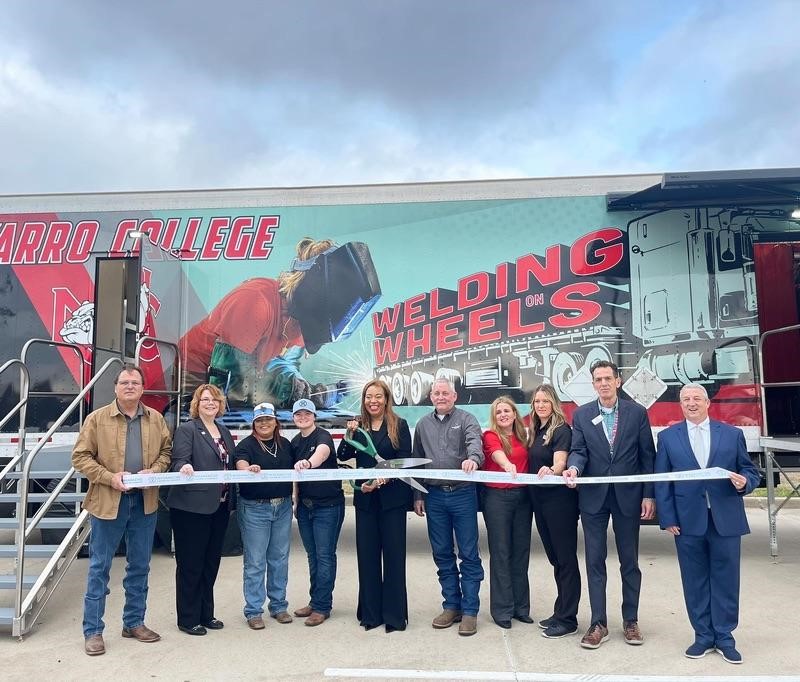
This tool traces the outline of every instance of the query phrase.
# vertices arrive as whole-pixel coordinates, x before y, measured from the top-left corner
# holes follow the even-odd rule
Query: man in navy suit
[[[639,531],[640,519],[651,520],[656,512],[651,484],[628,483],[624,484],[581,484],[579,491],[579,506],[584,535],[586,562],[591,610],[591,624],[581,641],[581,647],[595,649],[608,639],[608,625],[606,608],[606,570],[608,521],[611,517],[622,578],[622,607],[623,631],[626,643],[637,646],[644,642],[638,623],[638,606],[641,581],[641,572],[638,565]],[[599,400],[581,406],[574,412],[571,452],[563,475],[568,485],[575,486],[575,477],[644,474],[653,473],[655,453],[651,429],[645,408],[634,402],[620,399],[618,392],[621,384],[618,367],[610,361],[600,360],[591,365],[592,381]]]
[[[695,633],[695,642],[684,652],[688,658],[700,658],[715,649],[730,663],[742,663],[742,657],[736,648],[732,632],[738,624],[738,613],[741,536],[749,532],[742,496],[757,486],[760,477],[747,452],[744,436],[740,429],[708,419],[710,401],[704,386],[687,383],[680,392],[681,408],[686,419],[659,433],[656,463],[656,472],[685,471],[713,466],[730,470],[729,480],[706,480],[663,483],[656,484],[660,527],[674,534],[688,616]]]

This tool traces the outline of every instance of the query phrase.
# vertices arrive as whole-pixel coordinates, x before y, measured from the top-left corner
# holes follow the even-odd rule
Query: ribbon
[[[235,470],[195,471],[191,477],[178,472],[143,474],[133,474],[123,477],[125,486],[140,488],[168,485],[176,485],[233,483],[311,482],[332,480],[368,479],[376,474],[375,468],[362,469],[309,469],[299,472],[292,469],[262,471],[256,474],[248,471]],[[505,472],[476,471],[471,473],[449,469],[396,469],[389,468],[380,470],[381,478],[417,478],[479,483],[505,483],[535,485],[565,485],[563,476],[548,475],[540,478],[535,474],[518,474],[514,477]],[[578,485],[690,481],[728,479],[731,472],[719,467],[654,474],[581,477],[573,479]]]

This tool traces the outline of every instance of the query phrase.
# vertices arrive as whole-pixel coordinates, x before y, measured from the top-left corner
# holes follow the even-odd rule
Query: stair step
[[[46,517],[39,521],[37,527],[41,529],[66,529],[71,527],[74,523],[76,517],[70,516],[65,517]],[[19,526],[19,521],[15,518],[0,518],[0,529],[17,529]]]
[[[11,607],[0,607],[0,625],[9,626],[13,625],[14,609]]]
[[[26,558],[49,558],[58,550],[58,545],[27,545],[25,552]],[[16,545],[0,545],[0,558],[15,558],[17,555],[17,549]]]
[[[0,574],[0,589],[16,589],[16,576],[13,574]],[[32,587],[38,578],[36,575],[24,575],[22,583],[25,589]]]
[[[62,493],[57,499],[56,504],[61,503],[69,503],[80,502],[85,498],[85,493]],[[14,503],[19,501],[20,493],[0,493],[0,503]],[[51,493],[28,493],[28,502],[44,502],[50,497]]]

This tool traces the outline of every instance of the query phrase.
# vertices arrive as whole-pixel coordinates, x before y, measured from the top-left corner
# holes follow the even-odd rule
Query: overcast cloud
[[[0,193],[338,184],[797,166],[800,146],[800,43],[797,39],[798,3],[793,0],[674,1],[416,0],[196,0],[117,2],[102,0],[6,0],[0,25]]]

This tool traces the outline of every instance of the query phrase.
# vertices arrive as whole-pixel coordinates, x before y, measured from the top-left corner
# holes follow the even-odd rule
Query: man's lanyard
[[[599,408],[602,418],[604,431],[609,443],[610,454],[613,458],[613,448],[618,426],[619,414],[618,405],[619,407],[619,400],[617,400],[613,409],[610,411],[606,410],[598,401]],[[613,421],[609,429],[607,417],[608,414],[613,414]]]

